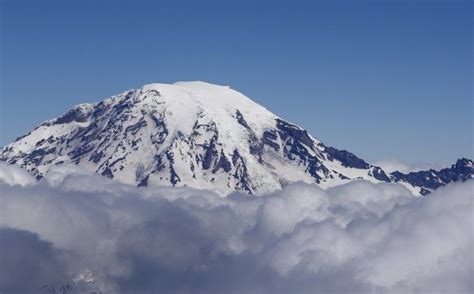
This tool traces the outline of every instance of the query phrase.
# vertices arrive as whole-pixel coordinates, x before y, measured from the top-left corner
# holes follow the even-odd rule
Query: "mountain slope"
[[[40,178],[52,164],[73,163],[86,169],[123,182],[139,186],[157,186],[161,185],[186,186],[203,189],[210,189],[224,195],[236,190],[245,191],[251,194],[262,194],[276,190],[290,182],[298,181],[313,182],[325,188],[337,185],[359,178],[375,182],[403,182],[411,186],[412,176],[398,173],[387,175],[381,168],[371,165],[349,152],[328,147],[299,127],[280,118],[240,93],[227,87],[200,82],[181,82],[173,84],[151,84],[113,96],[97,103],[76,105],[61,117],[47,121],[0,151],[0,160],[20,165]],[[423,193],[426,188],[422,185],[414,185],[414,193]]]

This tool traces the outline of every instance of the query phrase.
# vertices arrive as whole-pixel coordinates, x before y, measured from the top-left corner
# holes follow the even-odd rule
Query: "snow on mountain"
[[[98,103],[77,105],[62,116],[45,122],[0,150],[0,160],[20,165],[39,178],[47,172],[50,166],[65,163],[73,163],[83,168],[126,183],[139,186],[186,186],[202,189],[209,189],[224,195],[236,190],[258,195],[279,189],[291,182],[300,181],[315,183],[324,188],[335,186],[357,179],[363,179],[373,182],[400,182],[416,193],[424,194],[435,188],[423,186],[424,181],[412,183],[414,176],[397,172],[387,175],[381,168],[369,164],[348,151],[342,151],[325,145],[301,128],[280,118],[242,94],[226,86],[220,86],[198,81],[169,84],[151,84],[110,97]],[[470,169],[465,179],[472,177],[472,160]]]

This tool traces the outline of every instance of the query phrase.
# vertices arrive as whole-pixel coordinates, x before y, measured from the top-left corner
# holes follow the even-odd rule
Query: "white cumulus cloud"
[[[105,293],[354,293],[433,293],[473,293],[473,196],[474,181],[450,184],[425,197],[414,197],[402,185],[357,181],[325,191],[314,185],[295,183],[270,195],[251,197],[237,192],[224,199],[211,192],[184,188],[136,188],[67,167],[55,169],[38,183],[13,166],[0,165],[0,293],[49,293],[63,289],[70,293],[101,291]]]

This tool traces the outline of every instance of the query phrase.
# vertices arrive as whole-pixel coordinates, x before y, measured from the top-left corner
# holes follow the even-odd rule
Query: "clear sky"
[[[252,98],[278,115],[305,128],[328,145],[349,150],[369,161],[395,159],[410,163],[429,162],[451,162],[460,157],[473,157],[473,56],[472,1],[351,1],[188,1],[153,2],[71,1],[45,2],[1,1],[1,40],[0,145],[5,145],[43,121],[58,116],[75,104],[97,101],[114,94],[152,82],[170,83],[181,80],[199,80],[228,85]]]

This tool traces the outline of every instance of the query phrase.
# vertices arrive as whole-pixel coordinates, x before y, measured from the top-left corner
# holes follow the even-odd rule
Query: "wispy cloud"
[[[382,160],[372,163],[376,166],[378,166],[388,173],[394,172],[395,171],[399,171],[403,173],[406,173],[419,171],[432,169],[439,170],[451,166],[452,162],[451,163],[447,162],[442,162],[434,164],[424,163],[416,163],[408,164],[404,162],[398,160],[392,159],[388,159],[386,160]]]

